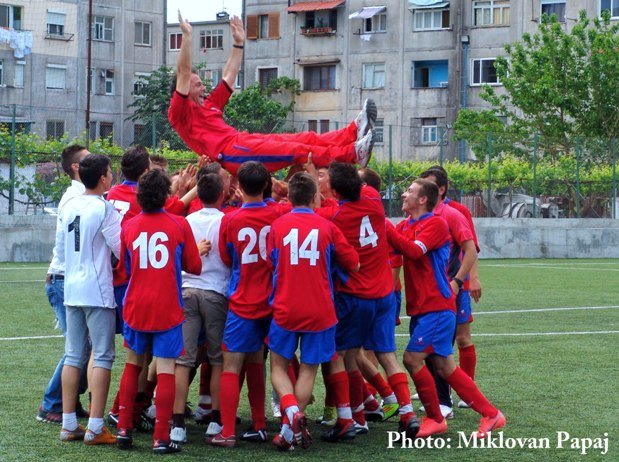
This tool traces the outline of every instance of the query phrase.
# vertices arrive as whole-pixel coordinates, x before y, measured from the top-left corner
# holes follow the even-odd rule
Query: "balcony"
[[[337,31],[331,27],[301,27],[301,35],[306,36],[321,36],[334,35]]]

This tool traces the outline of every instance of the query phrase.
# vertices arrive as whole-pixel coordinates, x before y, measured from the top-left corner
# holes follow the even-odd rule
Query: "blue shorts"
[[[410,322],[409,330],[411,337],[405,351],[433,354],[436,354],[442,357],[446,357],[453,354],[453,343],[456,325],[456,317],[454,312],[446,310],[442,311],[432,312],[415,317],[411,317]]]
[[[114,296],[116,304],[116,321],[115,334],[122,334],[124,330],[123,311],[124,298],[127,290],[128,284],[118,286],[114,286]]]
[[[290,331],[278,326],[273,319],[271,323],[268,338],[268,345],[271,350],[286,359],[291,360],[300,342],[300,348],[301,354],[300,361],[305,364],[311,364],[313,365],[331,361],[335,353],[335,333],[336,329],[335,325],[322,331],[316,332],[302,332]]]
[[[250,353],[259,351],[264,343],[264,341],[268,334],[271,322],[271,318],[255,319],[246,319],[236,315],[233,311],[228,311],[224,332],[223,341],[223,351],[242,353]]]
[[[402,294],[401,290],[399,290],[394,292],[395,302],[395,324],[398,325],[400,324],[401,302],[402,304]]]
[[[461,291],[458,295],[456,299],[457,313],[457,320],[456,318],[457,325],[467,324],[473,322],[472,309],[470,293],[469,291]]]
[[[391,293],[385,297],[377,299],[363,299],[349,294],[338,292],[335,298],[335,304],[338,321],[336,332],[336,347],[338,351],[361,347],[378,352],[395,352],[395,295]]]
[[[125,324],[123,333],[125,346],[129,348],[139,355],[144,354],[147,350],[148,346],[152,344],[152,350],[153,356],[164,358],[178,358],[183,352],[183,343],[182,324],[168,330],[156,332],[137,331]]]

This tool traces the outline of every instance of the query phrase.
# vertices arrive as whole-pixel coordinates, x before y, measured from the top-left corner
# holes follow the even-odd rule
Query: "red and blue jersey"
[[[386,236],[386,227],[384,210],[379,193],[371,187],[363,186],[360,199],[356,201],[341,201],[339,207],[329,207],[317,209],[316,213],[334,223],[342,231],[348,242],[358,253],[361,267],[359,271],[351,274],[345,284],[340,285],[336,290],[365,299],[374,299],[383,298],[393,291],[393,277],[389,260],[389,248]]]
[[[449,260],[447,268],[447,273],[450,278],[455,277],[460,268],[462,259],[462,245],[464,241],[473,240],[473,233],[464,216],[453,207],[448,207],[444,201],[440,201],[433,211],[434,214],[442,217],[447,223],[452,240],[452,245],[450,251]],[[468,274],[466,278],[468,282]]]
[[[290,331],[305,332],[317,332],[325,330],[337,323],[333,299],[333,274],[336,269],[336,264],[345,271],[352,271],[359,262],[358,255],[339,229],[330,222],[316,215],[312,210],[305,208],[295,208],[289,213],[277,219],[272,226],[267,248],[270,261],[274,270],[273,277],[273,289],[269,302],[273,309],[273,317],[278,326]]]
[[[444,201],[445,204],[455,209],[461,213],[465,218],[469,226],[472,233],[473,239],[476,249],[479,254],[480,248],[473,221],[472,216],[469,210],[465,205],[447,198]],[[468,291],[470,286],[468,274],[463,285],[462,290]]]
[[[390,263],[392,270],[400,268],[403,266],[403,262],[402,255],[396,252],[390,244],[389,249],[389,253]],[[402,287],[401,282],[399,276],[394,282],[394,292],[400,291]],[[385,221],[387,228],[391,228],[395,231],[395,226],[387,217]]]
[[[246,319],[258,319],[270,317],[272,312],[268,302],[268,298],[271,291],[271,270],[267,261],[267,240],[272,224],[281,214],[277,207],[269,207],[264,202],[244,204],[241,208],[223,216],[220,232],[219,247],[222,261],[231,268],[231,276],[229,285],[226,295],[229,301],[229,308],[239,316]]]
[[[421,216],[417,221],[410,218],[399,223],[395,230],[388,229],[389,239],[394,249],[404,255],[404,274],[407,314],[411,316],[418,316],[429,312],[449,310],[456,312],[455,296],[449,284],[447,269],[451,240],[448,226],[444,219],[431,213]]]
[[[165,331],[181,324],[184,320],[181,287],[181,270],[197,275],[201,273],[202,263],[191,228],[185,218],[162,211],[142,213],[124,224],[121,234],[121,250],[120,263],[130,278],[124,301],[123,316],[125,323],[135,331]]]

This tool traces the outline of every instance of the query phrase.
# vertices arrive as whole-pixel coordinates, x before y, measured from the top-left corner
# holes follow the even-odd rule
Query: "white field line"
[[[32,336],[18,337],[14,337],[0,338],[0,341],[6,341],[25,340],[29,340],[48,339],[59,338],[63,338],[63,336],[61,335],[53,335],[49,336]]]
[[[0,271],[5,271],[24,270],[38,270],[43,269],[47,270],[49,266],[41,267],[34,267],[30,266],[28,267],[0,267]]]
[[[619,305],[610,305],[608,306],[599,306],[577,307],[568,307],[546,308],[533,309],[515,310],[490,311],[486,311],[480,312],[474,311],[474,316],[492,314],[513,314],[517,313],[540,312],[565,311],[582,310],[614,309],[619,308]],[[406,315],[399,317],[402,319],[409,319],[410,317]]]
[[[542,332],[520,333],[492,333],[476,334],[472,334],[472,336],[477,337],[506,337],[511,336],[515,337],[532,336],[552,336],[575,335],[588,335],[611,334],[619,334],[619,330],[614,330],[610,331],[588,331],[566,332]],[[410,334],[395,334],[396,337],[410,337]]]
[[[582,270],[582,267],[573,267],[552,265],[536,264],[488,264],[482,266],[485,268],[491,267],[512,268],[533,268],[548,269],[571,270]],[[603,268],[587,267],[586,270],[589,271],[604,271],[619,272],[619,268]]]
[[[20,280],[4,281],[0,281],[0,284],[6,284],[17,283],[15,284],[24,283],[44,283],[45,281],[45,279],[40,279],[42,280]]]

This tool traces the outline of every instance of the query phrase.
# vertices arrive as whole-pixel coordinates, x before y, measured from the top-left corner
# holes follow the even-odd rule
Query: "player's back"
[[[106,198],[110,202],[111,202],[120,214],[123,220],[123,224],[141,212],[141,208],[137,201],[137,182],[132,182],[124,180],[123,183],[113,186],[108,192]]]
[[[454,277],[460,269],[462,256],[462,244],[464,241],[473,240],[473,233],[465,217],[458,211],[454,208],[447,205],[444,201],[440,201],[434,209],[434,214],[442,217],[447,222],[452,240],[447,271],[447,273],[450,277]]]

